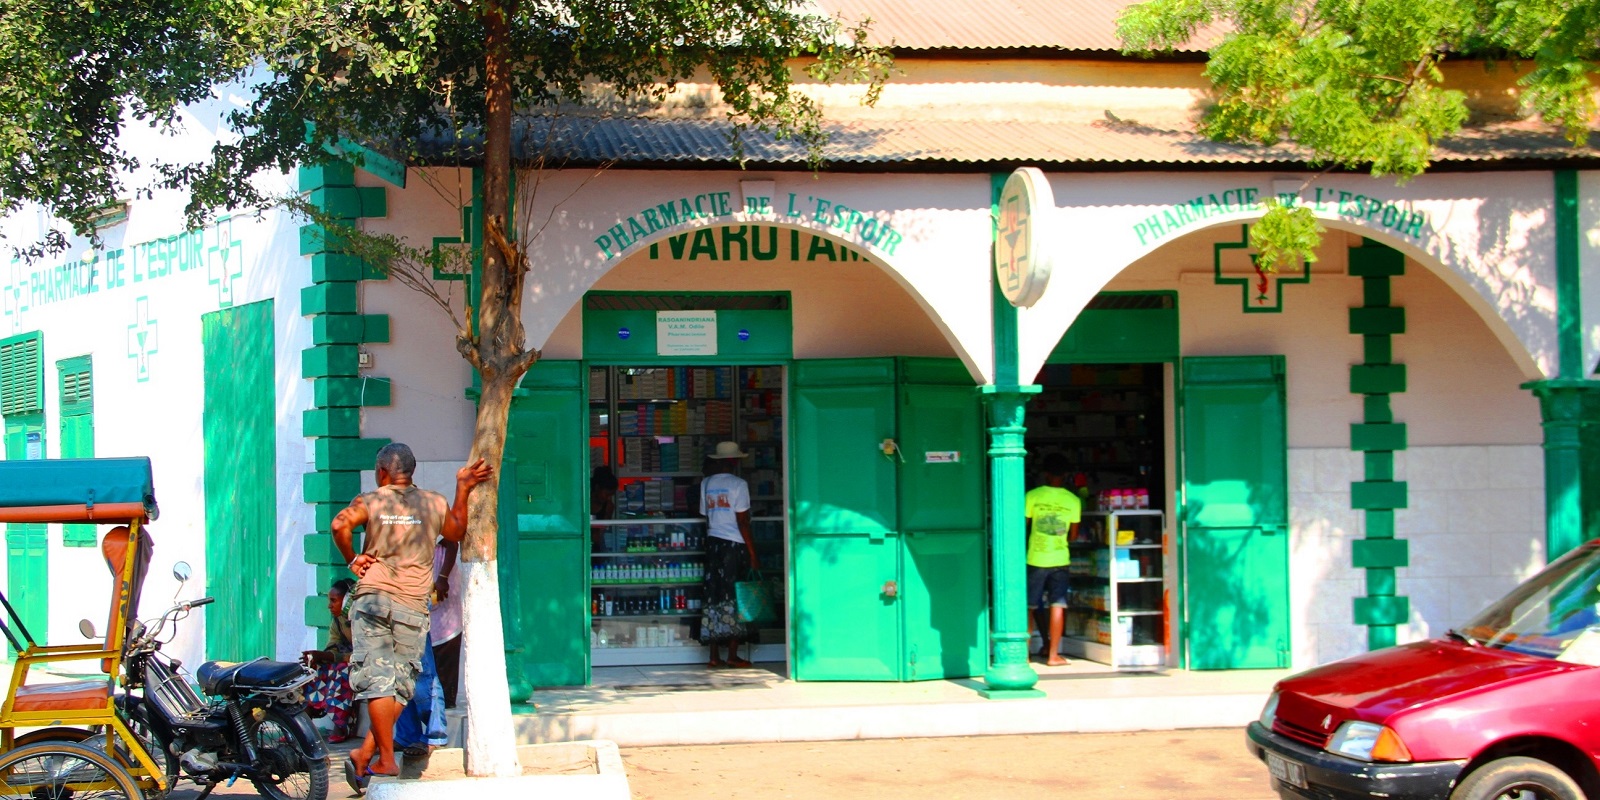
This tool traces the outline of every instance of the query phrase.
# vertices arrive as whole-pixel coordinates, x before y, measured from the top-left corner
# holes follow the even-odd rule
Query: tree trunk
[[[508,221],[511,159],[512,88],[509,78],[509,4],[503,0],[490,0],[482,6],[485,35],[486,122],[483,173],[483,264],[476,330],[457,344],[479,373],[482,387],[471,458],[484,458],[494,469],[493,477],[474,491],[469,502],[469,528],[460,553],[468,580],[464,598],[464,674],[467,692],[466,771],[471,776],[513,776],[521,774],[512,722],[497,571],[498,506],[509,411],[514,388],[538,354],[526,352],[520,314],[524,263]]]

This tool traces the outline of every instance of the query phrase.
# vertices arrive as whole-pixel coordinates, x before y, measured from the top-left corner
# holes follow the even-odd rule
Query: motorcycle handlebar
[[[190,608],[206,605],[215,602],[215,597],[205,597],[185,603]]]

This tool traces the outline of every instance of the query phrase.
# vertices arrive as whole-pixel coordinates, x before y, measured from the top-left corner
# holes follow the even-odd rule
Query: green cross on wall
[[[208,283],[217,287],[219,308],[228,308],[234,304],[233,281],[242,276],[243,268],[242,245],[233,232],[233,217],[220,218],[214,227],[214,243],[207,251],[207,265]]]
[[[127,327],[127,350],[129,358],[136,360],[136,382],[148,382],[150,375],[151,358],[157,351],[157,333],[156,320],[150,317],[148,305],[148,297],[140,296],[135,301],[135,322]]]

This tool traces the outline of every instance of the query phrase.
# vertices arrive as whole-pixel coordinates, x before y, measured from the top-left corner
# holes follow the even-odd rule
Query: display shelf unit
[[[1145,489],[1153,499],[1165,495],[1165,434],[1162,365],[1156,364],[1080,365],[1049,364],[1035,380],[1044,387],[1038,396],[1029,403],[1026,440],[1031,456],[1029,466],[1037,473],[1037,458],[1054,451],[1066,457],[1073,472],[1081,474],[1092,496],[1111,489]]]
[[[1166,641],[1168,628],[1165,514],[1159,510],[1084,511],[1077,535],[1071,543],[1071,589],[1061,652],[1066,655],[1101,662],[1119,669],[1154,669],[1167,665]]]

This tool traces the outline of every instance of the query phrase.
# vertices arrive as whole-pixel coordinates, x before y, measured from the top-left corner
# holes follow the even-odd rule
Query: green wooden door
[[[581,456],[587,452],[585,403],[579,361],[541,361],[524,378],[522,394],[512,401],[506,462],[501,481],[501,500],[511,513],[501,517],[513,523],[502,527],[499,552],[501,575],[514,576],[515,586],[502,586],[505,633],[508,646],[521,661],[523,675],[535,686],[585,685],[589,680],[588,533],[587,476]]]
[[[1290,657],[1288,584],[1287,471],[1284,359],[1280,356],[1187,358],[1182,361],[1185,599],[1187,613],[1186,644],[1190,669],[1287,668]]]
[[[276,503],[275,354],[273,301],[268,300],[213,312],[202,317],[204,388],[202,424],[206,535],[206,593],[217,600],[206,615],[206,655],[211,659],[244,660],[276,654]]]
[[[898,405],[900,529],[904,546],[900,592],[904,643],[900,675],[904,681],[979,676],[987,667],[988,622],[985,481],[987,468],[976,386],[962,364],[955,359],[901,359]]]
[[[38,523],[7,523],[6,538],[8,575],[6,595],[34,641],[41,645],[46,644],[49,598],[48,542],[47,525]],[[42,415],[38,414],[8,415],[5,420],[5,447],[7,461],[43,457]]]
[[[794,366],[792,406],[793,433],[791,453],[793,592],[791,620],[794,676],[804,680],[898,680],[902,640],[896,594],[885,589],[900,579],[895,462],[881,450],[882,442],[896,438],[894,364],[890,359],[802,361]]]

